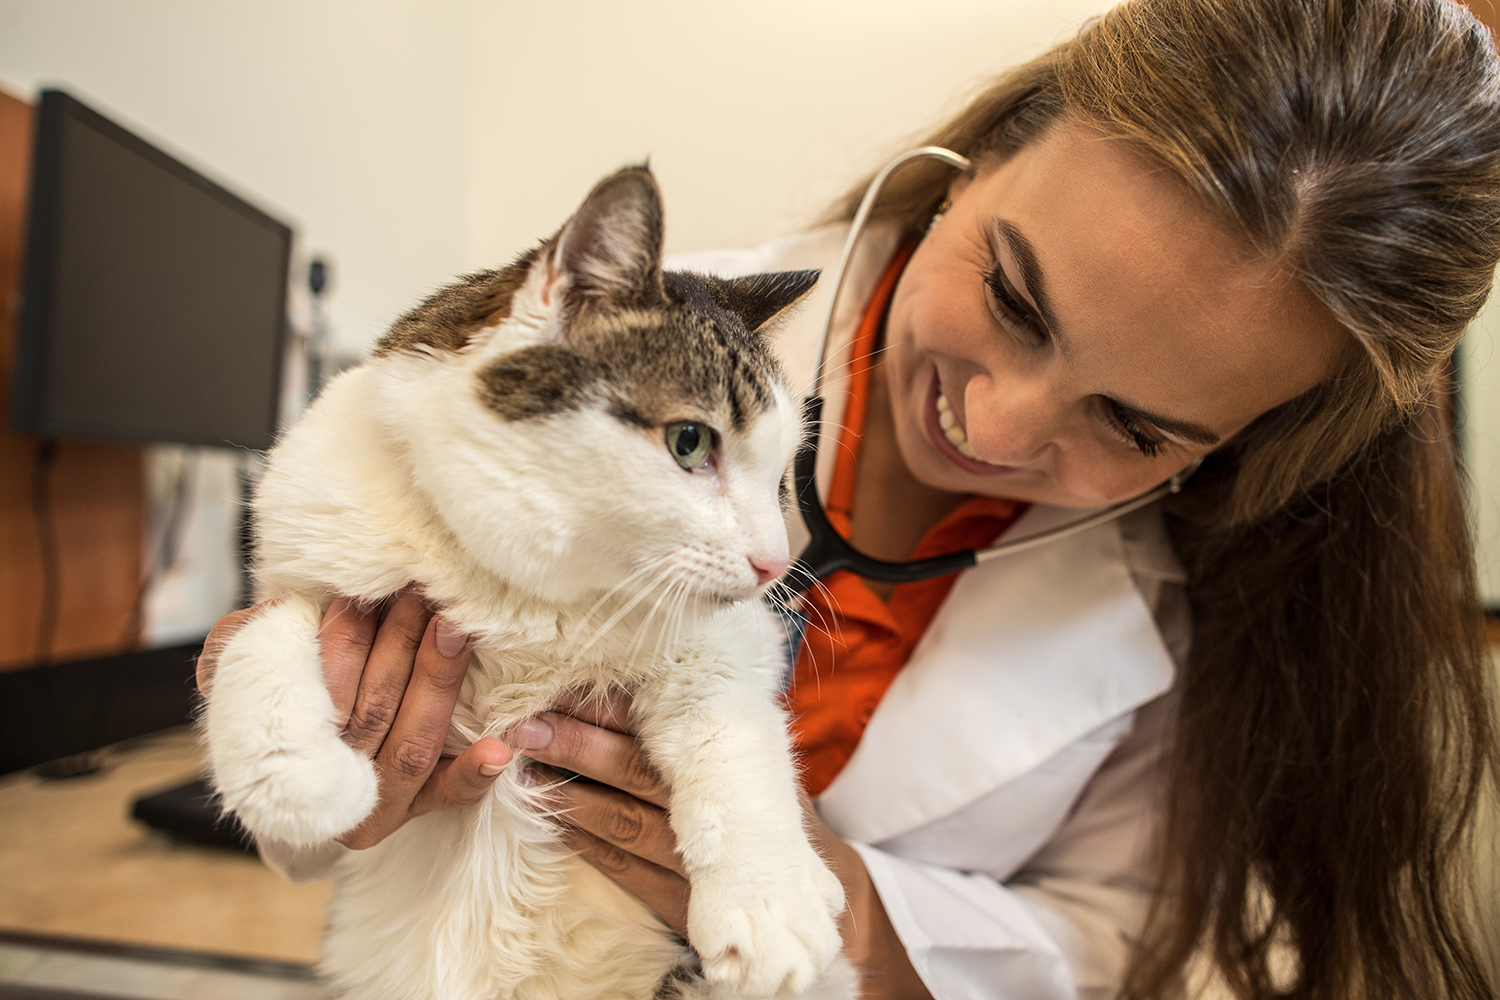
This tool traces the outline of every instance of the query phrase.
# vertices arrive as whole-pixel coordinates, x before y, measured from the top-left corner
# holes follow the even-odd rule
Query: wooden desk
[[[114,763],[100,775],[45,782],[28,771],[0,778],[0,928],[31,933],[87,938],[304,963],[317,961],[331,882],[295,887],[264,867],[257,858],[227,850],[178,844],[129,818],[130,803],[139,794],[180,783],[199,772],[201,760],[194,734],[185,727],[138,740],[112,756]]]

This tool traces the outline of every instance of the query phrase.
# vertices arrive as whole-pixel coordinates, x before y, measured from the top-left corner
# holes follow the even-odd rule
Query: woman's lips
[[[969,474],[990,476],[1015,471],[1014,467],[991,464],[978,459],[968,441],[965,430],[958,421],[942,391],[938,376],[934,373],[929,390],[924,411],[926,430],[935,447],[952,463]]]

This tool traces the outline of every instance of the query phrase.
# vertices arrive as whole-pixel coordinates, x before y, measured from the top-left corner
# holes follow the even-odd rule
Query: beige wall
[[[1483,312],[1470,329],[1460,355],[1460,373],[1464,383],[1460,403],[1463,454],[1471,484],[1471,506],[1477,533],[1481,591],[1490,608],[1500,608],[1500,289],[1495,289]]]
[[[666,191],[670,250],[745,245],[799,227],[842,188],[963,98],[986,73],[1051,44],[1105,5],[1105,0],[823,0],[726,3],[482,0],[0,0],[0,86],[28,99],[44,84],[58,84],[289,222],[299,231],[298,254],[327,253],[338,267],[329,314],[337,347],[365,350],[398,313],[457,272],[503,262],[558,226],[600,175],[649,155]],[[196,465],[197,496],[178,565],[147,596],[147,634],[160,643],[201,633],[232,604],[233,455],[206,450]],[[156,450],[152,477],[179,459],[175,452]]]
[[[474,212],[469,255],[479,261],[499,261],[557,226],[599,175],[649,155],[667,198],[668,251],[753,244],[803,226],[835,195],[958,106],[988,74],[1048,47],[1108,5],[1106,0],[933,0],[921,4],[888,0],[764,0],[755,4],[659,0],[647,5],[578,0],[555,4],[476,2]]]

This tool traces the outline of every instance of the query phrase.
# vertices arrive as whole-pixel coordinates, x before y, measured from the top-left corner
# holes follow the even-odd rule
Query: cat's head
[[[815,283],[817,272],[792,272],[727,279],[661,270],[663,225],[659,191],[647,168],[627,168],[601,181],[560,231],[504,269],[472,275],[434,295],[398,321],[376,349],[383,363],[391,428],[409,449],[420,488],[475,562],[548,599],[567,604],[616,588],[666,603],[733,601],[751,596],[787,568],[788,552],[779,494],[787,466],[802,438],[799,410],[768,344],[767,331]]]

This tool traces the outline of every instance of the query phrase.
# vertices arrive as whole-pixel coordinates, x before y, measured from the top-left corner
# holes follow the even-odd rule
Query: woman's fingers
[[[380,605],[362,605],[344,596],[335,597],[321,620],[318,637],[324,680],[337,711],[345,719],[344,740],[373,759],[379,775],[380,799],[373,813],[357,828],[340,839],[354,849],[374,846],[415,815],[474,804],[483,796],[512,757],[512,751],[496,738],[481,739],[454,759],[441,756],[450,722],[470,659],[470,641],[429,608],[418,589],[408,588],[391,600],[382,619]],[[223,646],[237,630],[273,601],[221,617],[211,632],[196,666],[200,690],[207,696]]]
[[[513,757],[512,751],[501,741],[487,737],[476,742],[455,758],[441,758],[431,775],[418,791],[408,811],[411,817],[434,811],[442,811],[476,804],[490,790],[496,778]]]
[[[558,705],[571,714],[547,713],[524,722],[509,733],[510,743],[534,759],[594,779],[561,782],[551,789],[553,803],[569,826],[564,837],[581,857],[646,903],[680,935],[686,936],[689,890],[666,810],[670,791],[648,761],[637,739],[628,733],[629,699],[618,692],[599,697],[563,698]]]
[[[510,731],[506,738],[509,745],[538,761],[577,773],[661,807],[668,805],[670,791],[649,762],[635,737],[595,726],[568,715],[548,712],[525,721]]]
[[[434,613],[417,590],[408,587],[398,595],[374,633],[352,703],[345,728],[344,740],[355,749],[372,756],[381,750],[410,692],[408,685],[415,682],[414,667]],[[348,660],[353,661],[359,650],[357,646],[350,649]]]
[[[582,858],[637,897],[660,916],[678,935],[686,939],[689,896],[688,881],[677,873],[653,864],[581,829],[574,828],[565,833],[565,840]]]
[[[551,790],[552,800],[565,821],[639,858],[680,875],[685,875],[665,810],[614,788],[591,782],[574,780],[560,783]]]
[[[466,643],[453,656],[443,656],[437,642],[438,620],[425,610],[425,629],[418,637],[414,658],[391,655],[398,663],[381,663],[378,668],[388,676],[374,678],[376,686],[387,684],[392,677],[401,677],[403,687],[368,703],[385,706],[365,716],[375,720],[390,717],[373,759],[379,776],[380,800],[370,817],[342,840],[348,847],[361,848],[378,843],[412,816],[417,797],[442,760],[443,745],[471,653]],[[411,623],[411,609],[403,606],[409,595],[403,595],[392,609],[375,640],[366,674],[368,680],[382,654],[382,637],[396,618],[398,631],[388,642],[403,649]],[[432,808],[448,794],[462,793],[465,772],[450,775],[450,764],[433,795],[423,801],[423,809]],[[362,680],[351,724],[360,717],[367,684]],[[360,736],[368,740],[378,727],[362,726]]]
[[[319,648],[324,680],[339,717],[348,720],[353,709],[363,673],[372,649],[379,624],[379,605],[364,605],[339,594],[333,599],[321,620],[319,631]]]

